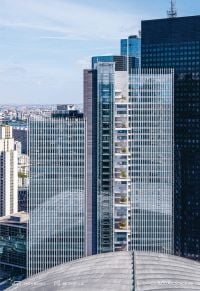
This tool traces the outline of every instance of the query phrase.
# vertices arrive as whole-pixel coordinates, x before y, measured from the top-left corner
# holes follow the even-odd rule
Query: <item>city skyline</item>
[[[34,0],[28,2],[24,0],[3,0],[1,4],[0,19],[0,35],[3,41],[0,46],[0,86],[1,90],[0,103],[28,104],[47,103],[53,104],[58,103],[82,103],[82,84],[83,80],[82,73],[82,68],[90,68],[90,56],[95,55],[120,54],[120,38],[125,38],[132,34],[136,34],[140,28],[140,20],[154,18],[161,18],[166,17],[166,11],[169,7],[169,0],[155,0],[149,6],[149,1],[145,0],[139,1],[126,1],[126,5],[120,1],[96,1],[86,0],[83,5],[80,0],[72,1],[57,0],[59,1],[45,0],[40,1]],[[200,4],[198,0],[193,0],[193,7],[188,0],[177,0],[178,16],[193,15],[200,8]]]
[[[199,149],[200,97],[200,0],[174,0],[108,0],[1,0],[0,21],[0,188],[0,290],[48,290],[114,290],[135,291],[170,289],[177,290],[199,290],[200,254],[200,153]],[[191,274],[187,276],[187,269],[193,270]],[[163,285],[162,274],[167,280]]]

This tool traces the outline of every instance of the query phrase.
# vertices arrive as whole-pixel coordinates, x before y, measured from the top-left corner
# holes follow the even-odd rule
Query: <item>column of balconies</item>
[[[114,210],[114,231],[115,229],[114,238],[114,250],[119,251],[128,250],[129,228],[129,217],[128,219],[129,211],[128,212],[129,205],[129,201],[130,181],[128,169],[129,161],[128,136],[129,132],[128,121],[128,103],[127,99],[123,95],[118,92],[115,98],[115,113],[114,146]]]

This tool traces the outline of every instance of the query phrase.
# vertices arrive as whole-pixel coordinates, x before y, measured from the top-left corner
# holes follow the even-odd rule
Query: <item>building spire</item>
[[[167,11],[167,15],[169,18],[173,18],[177,17],[176,1],[177,0],[170,0],[170,10]]]

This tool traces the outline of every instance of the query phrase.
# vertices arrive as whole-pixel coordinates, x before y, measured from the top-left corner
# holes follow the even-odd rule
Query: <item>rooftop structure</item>
[[[170,0],[170,8],[167,12],[168,17],[171,18],[177,17],[176,2],[176,0]]]
[[[18,212],[16,213],[11,215],[5,216],[0,218],[0,224],[3,225],[18,226],[25,224],[27,224],[29,219],[29,217],[28,213],[24,212]]]
[[[200,264],[189,260],[169,255],[164,255],[152,253],[134,252],[116,252],[88,257],[50,269],[19,283],[7,290],[12,291],[48,290],[49,291],[57,290],[78,291],[92,291],[96,290],[113,291],[154,291],[179,290],[183,291],[200,290]]]

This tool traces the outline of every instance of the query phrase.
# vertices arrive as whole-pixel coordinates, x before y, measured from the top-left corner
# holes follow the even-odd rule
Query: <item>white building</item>
[[[12,136],[12,127],[8,126],[0,126],[0,216],[4,216],[9,215],[18,211],[18,154],[14,146],[14,140]]]

